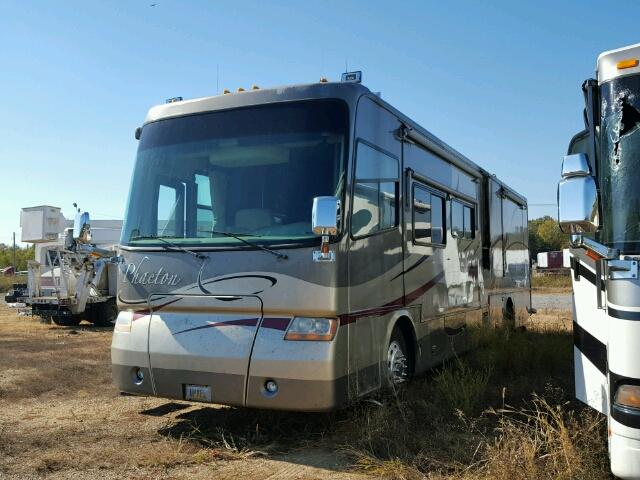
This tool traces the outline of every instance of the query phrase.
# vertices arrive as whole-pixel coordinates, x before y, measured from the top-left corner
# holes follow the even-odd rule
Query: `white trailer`
[[[22,241],[35,244],[34,260],[28,261],[28,281],[26,290],[20,300],[32,308],[32,314],[51,320],[60,325],[77,325],[83,318],[97,325],[112,325],[118,314],[115,296],[117,291],[117,268],[108,261],[117,254],[117,246],[123,222],[115,220],[101,220],[90,222],[88,213],[78,212],[74,221],[66,220],[57,207],[38,206],[21,209]]]

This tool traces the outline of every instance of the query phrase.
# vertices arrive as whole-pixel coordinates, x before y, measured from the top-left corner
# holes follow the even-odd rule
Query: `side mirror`
[[[596,231],[599,227],[599,207],[597,187],[595,180],[591,173],[587,157],[584,153],[564,156],[562,171],[562,178],[558,185],[558,216],[560,228],[563,232],[572,234]]]
[[[330,235],[334,236],[338,234],[338,225],[340,201],[336,197],[328,196],[323,196],[313,198],[312,219],[312,230],[315,235]]]
[[[73,233],[73,239],[82,243],[88,243],[90,240],[90,219],[88,211],[82,213],[78,212],[75,216],[74,222]]]

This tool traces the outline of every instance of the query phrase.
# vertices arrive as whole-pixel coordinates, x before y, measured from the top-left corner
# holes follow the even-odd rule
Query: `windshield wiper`
[[[158,240],[164,243],[174,251],[181,251],[192,255],[199,259],[206,259],[206,256],[186,248],[169,241],[165,237],[154,235],[146,235],[140,236],[131,237],[130,240]],[[170,238],[182,238],[180,237],[167,237]]]
[[[241,237],[255,237],[255,235],[240,233],[222,231],[212,230],[198,230],[199,232],[206,233],[221,235],[232,238],[236,239],[245,244],[264,251],[273,255],[281,259],[288,259],[287,255],[268,248],[262,245],[249,241]]]

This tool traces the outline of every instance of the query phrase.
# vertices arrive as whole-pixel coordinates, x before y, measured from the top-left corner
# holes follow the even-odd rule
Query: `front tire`
[[[51,318],[54,323],[59,326],[77,326],[82,320],[80,316],[76,315],[70,315],[68,316],[52,316]]]
[[[93,317],[93,321],[94,325],[98,326],[107,327],[111,327],[114,325],[118,315],[118,310],[116,301],[113,297],[105,302],[98,308],[96,313]]]
[[[405,339],[399,328],[395,327],[392,333],[389,343],[387,353],[387,375],[389,384],[393,386],[403,383],[409,378],[410,368],[409,370],[408,352]]]

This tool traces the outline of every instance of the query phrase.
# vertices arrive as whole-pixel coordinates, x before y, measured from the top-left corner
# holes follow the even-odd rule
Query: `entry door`
[[[358,396],[380,387],[386,353],[387,319],[390,313],[403,304],[403,283],[402,274],[403,254],[399,202],[399,177],[400,163],[399,158],[363,140],[359,140],[357,144],[355,181],[353,187],[350,229],[349,266],[349,311],[353,320],[349,327],[349,366],[351,382]]]
[[[444,255],[446,239],[446,197],[444,193],[407,175],[407,199],[405,203],[406,240],[404,268],[405,298],[407,305],[416,305],[420,307],[420,350],[423,356],[420,360],[424,363],[434,363],[446,357],[447,337],[444,328],[444,316],[447,306],[446,290],[442,289],[444,278]]]

